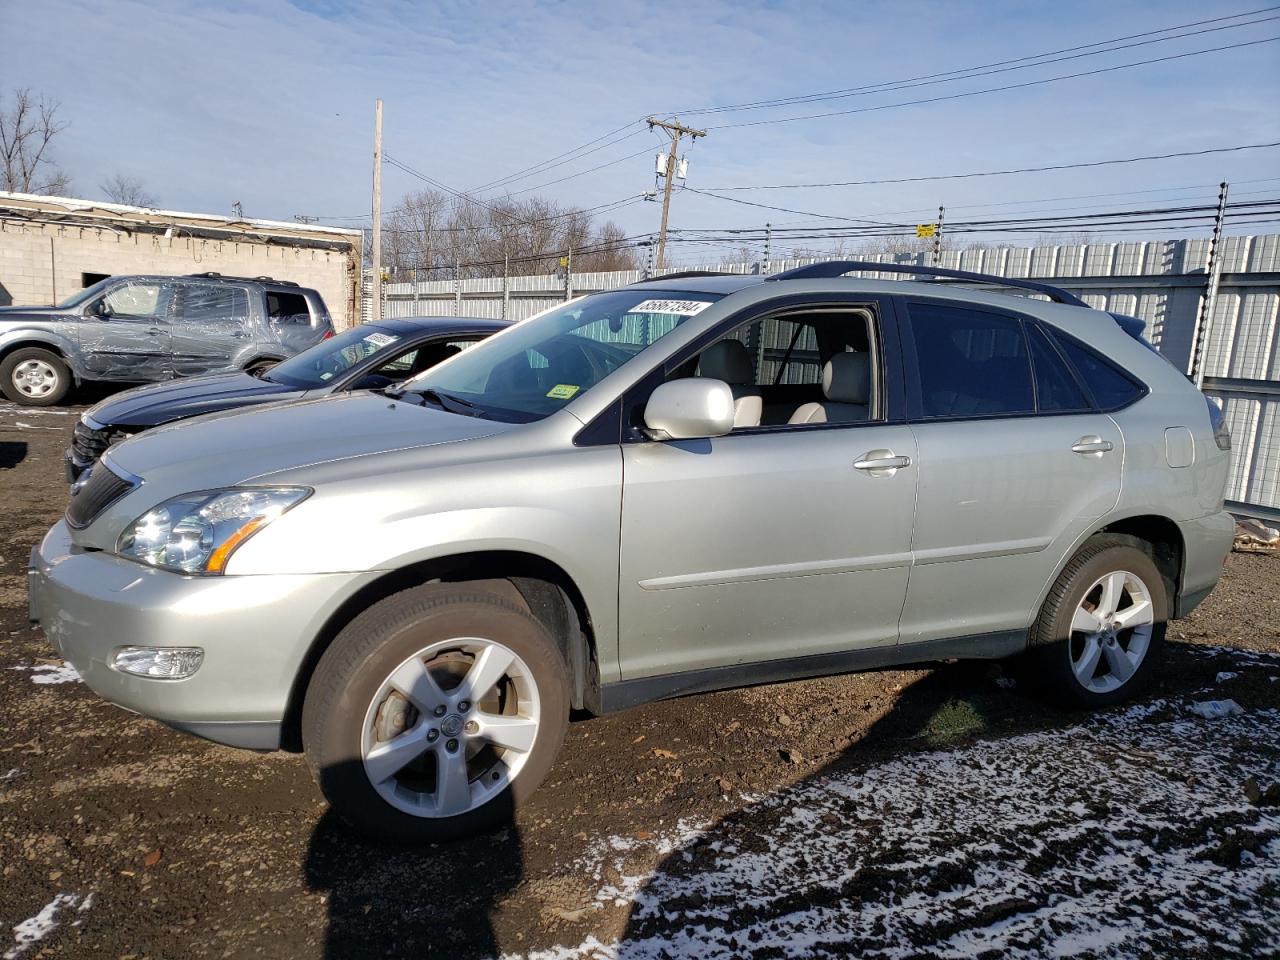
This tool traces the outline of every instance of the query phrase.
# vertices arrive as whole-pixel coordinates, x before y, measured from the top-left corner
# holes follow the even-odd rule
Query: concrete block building
[[[317,289],[325,299],[337,328],[342,329],[358,320],[362,232],[346,228],[151,209],[97,201],[0,192],[0,306],[46,305],[60,302],[84,287],[110,275],[139,274],[179,275],[211,271],[234,276],[268,276]]]

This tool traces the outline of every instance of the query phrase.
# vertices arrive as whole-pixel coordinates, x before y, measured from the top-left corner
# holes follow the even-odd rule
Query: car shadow
[[[12,469],[25,460],[29,448],[27,442],[0,441],[0,469]]]
[[[356,832],[331,810],[323,815],[311,835],[305,862],[305,878],[309,888],[325,897],[327,916],[323,956],[329,960],[352,960],[391,956],[438,957],[462,960],[496,957],[500,953],[490,918],[500,902],[520,883],[524,872],[521,839],[510,808],[504,815],[505,826],[488,834],[460,841],[414,846],[373,841]]]

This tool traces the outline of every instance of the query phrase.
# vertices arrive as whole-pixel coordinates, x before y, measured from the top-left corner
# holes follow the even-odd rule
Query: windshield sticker
[[[634,314],[644,313],[673,314],[684,316],[690,316],[698,313],[712,305],[712,301],[649,299],[631,308],[626,312]]]
[[[389,345],[395,342],[400,338],[396,336],[383,333],[371,333],[362,338],[367,342],[372,344],[376,347],[381,348]]]
[[[557,384],[545,394],[549,398],[567,400],[571,398],[582,389],[578,385],[564,384]]]

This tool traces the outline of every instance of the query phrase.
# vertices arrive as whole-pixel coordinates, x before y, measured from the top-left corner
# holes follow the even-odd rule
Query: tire
[[[569,714],[568,670],[556,642],[527,611],[490,592],[457,584],[427,584],[397,593],[364,611],[342,630],[322,656],[308,686],[302,713],[302,746],[315,779],[332,808],[359,832],[379,839],[415,843],[457,839],[505,825],[547,774],[563,742]],[[465,685],[478,678],[482,685],[479,698],[469,706]],[[499,745],[494,737],[506,738],[519,746]],[[495,684],[484,676],[503,669]]]
[[[1155,563],[1145,543],[1129,536],[1101,534],[1089,539],[1067,565],[1051,589],[1030,634],[1031,646],[1024,661],[1029,680],[1050,698],[1065,706],[1099,708],[1126,701],[1145,689],[1162,648],[1170,612],[1171,587]]]
[[[8,399],[25,406],[51,406],[57,404],[66,396],[72,384],[71,371],[65,362],[57,353],[47,349],[35,347],[25,347],[13,351],[0,362],[0,389]]]
[[[260,359],[252,362],[246,365],[244,372],[254,376],[258,376],[277,365],[279,361],[268,359]]]

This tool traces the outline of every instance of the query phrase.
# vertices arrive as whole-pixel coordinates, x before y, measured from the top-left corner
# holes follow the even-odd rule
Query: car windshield
[[[721,295],[683,292],[657,296],[653,290],[623,290],[587,296],[518,324],[443,364],[405,383],[401,393],[422,393],[451,409],[472,415],[511,422],[528,422],[546,417],[581,395],[688,318],[719,300]]]
[[[56,306],[61,309],[75,308],[82,305],[97,295],[103,292],[111,278],[108,277],[82,289]]]
[[[323,386],[372,355],[386,349],[401,339],[398,335],[383,328],[364,324],[321,342],[274,366],[264,375],[264,379],[302,389],[313,389]]]

